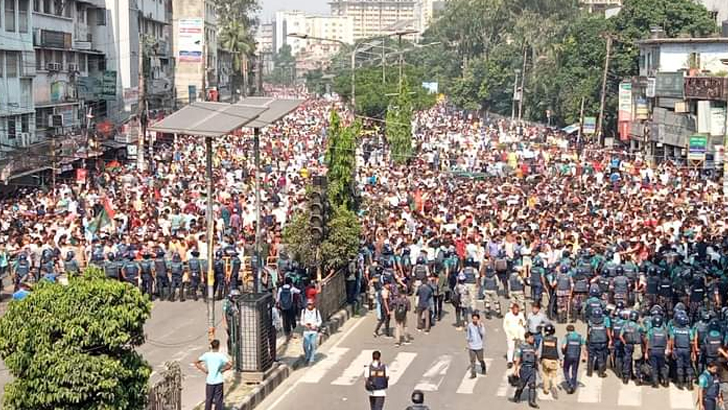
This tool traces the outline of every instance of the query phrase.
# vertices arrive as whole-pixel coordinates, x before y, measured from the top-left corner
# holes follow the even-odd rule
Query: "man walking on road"
[[[468,324],[466,334],[468,346],[470,363],[470,378],[472,379],[476,378],[476,358],[482,368],[483,375],[485,375],[487,371],[483,355],[484,345],[484,335],[485,333],[483,324],[480,321],[480,314],[476,312],[472,314],[472,322]]]
[[[283,286],[278,290],[277,297],[277,305],[281,311],[281,315],[283,319],[283,328],[286,338],[290,338],[296,325],[296,313],[295,300],[294,296],[301,293],[299,289],[294,288],[292,278],[287,277]]]
[[[313,299],[308,299],[306,308],[301,311],[301,324],[303,328],[303,345],[306,364],[310,365],[314,363],[318,340],[319,330],[322,323],[322,319],[318,309],[315,308]]]
[[[509,369],[513,367],[513,359],[516,347],[520,341],[524,340],[525,325],[526,323],[524,316],[520,311],[520,307],[517,303],[513,303],[509,312],[504,316],[503,328],[506,334],[508,350],[507,351],[507,365]]]
[[[713,361],[707,364],[707,368],[700,376],[698,380],[699,387],[698,394],[698,410],[716,410],[718,405],[723,406],[723,398],[720,389],[720,379],[718,375],[718,362]]]
[[[584,358],[583,347],[586,341],[582,336],[575,331],[575,327],[572,323],[567,326],[567,333],[561,347],[564,355],[564,363],[563,367],[564,371],[564,378],[567,384],[567,393],[572,394],[574,393],[578,384],[577,379],[580,358]]]
[[[389,378],[386,365],[381,362],[381,351],[374,351],[372,354],[372,361],[368,367],[364,371],[365,388],[369,393],[370,410],[383,410],[385,401]]]
[[[543,383],[543,391],[546,395],[551,393],[556,399],[557,375],[562,359],[557,338],[555,335],[555,327],[551,324],[547,324],[544,329],[545,334],[538,349],[538,356],[541,360],[541,372]]]
[[[232,364],[226,355],[219,352],[220,342],[216,339],[209,343],[212,351],[204,354],[194,363],[195,367],[206,374],[206,387],[205,410],[211,410],[214,403],[216,410],[223,410],[223,381],[224,383],[223,373],[232,368]]]
[[[530,332],[525,332],[525,343],[521,344],[516,354],[516,366],[514,374],[519,377],[519,384],[513,396],[512,401],[516,403],[520,403],[520,398],[525,388],[528,387],[528,402],[530,407],[535,408],[540,408],[536,402],[537,363],[538,359],[537,352],[534,343],[534,337]]]
[[[395,346],[399,347],[402,343],[409,344],[410,337],[407,333],[407,315],[411,308],[409,299],[406,294],[406,288],[402,285],[399,292],[395,297],[392,304],[394,309],[395,329]]]

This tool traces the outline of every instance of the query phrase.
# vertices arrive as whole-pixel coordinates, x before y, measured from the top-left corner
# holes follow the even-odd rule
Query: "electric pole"
[[[524,91],[526,74],[527,62],[527,52],[528,48],[524,43],[522,71],[519,97],[518,108],[518,120],[522,122],[523,105]]]
[[[516,69],[515,74],[513,90],[512,107],[511,122],[515,122],[516,108],[516,101],[518,89],[518,82],[520,70]]]
[[[140,42],[138,54],[139,75],[138,84],[139,94],[137,113],[137,117],[139,124],[138,130],[137,153],[137,169],[143,173],[145,164],[144,159],[144,149],[146,130],[146,116],[145,112],[146,98],[146,91],[144,73],[144,58],[145,40],[143,37]]]
[[[606,54],[604,71],[603,76],[601,96],[599,117],[598,121],[597,130],[597,137],[601,144],[603,132],[604,113],[606,100],[606,91],[609,67],[610,63],[611,56],[612,38],[610,34],[606,34]]]

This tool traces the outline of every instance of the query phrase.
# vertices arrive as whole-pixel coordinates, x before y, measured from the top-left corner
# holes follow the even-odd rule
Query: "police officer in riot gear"
[[[567,393],[572,394],[574,393],[578,384],[577,379],[579,363],[580,359],[583,355],[582,347],[584,346],[585,342],[584,338],[576,332],[573,324],[569,324],[567,327],[567,332],[564,343],[562,345],[562,349],[564,360],[563,366],[565,379],[567,386]]]
[[[675,315],[675,326],[670,331],[670,350],[675,363],[677,381],[676,381],[678,388],[682,389],[684,385],[687,385],[688,389],[692,391],[693,379],[693,368],[692,363],[695,355],[692,349],[693,345],[694,333],[689,324],[689,318],[684,312],[680,312]]]
[[[462,275],[464,276],[464,283],[467,288],[470,295],[470,308],[472,312],[476,310],[477,292],[477,270],[475,266],[476,262],[470,257],[465,260],[465,266],[462,271]],[[465,305],[460,307],[466,307]]]
[[[75,253],[73,250],[69,250],[66,254],[65,258],[63,262],[64,273],[68,275],[76,274],[80,274],[80,268],[75,258]]]
[[[525,388],[528,387],[528,398],[529,406],[533,408],[539,408],[536,402],[537,361],[538,362],[536,347],[534,345],[534,336],[529,332],[525,332],[525,341],[516,352],[515,369],[514,374],[519,377],[519,384],[511,401],[518,403]]]
[[[499,283],[495,270],[489,266],[484,269],[486,270],[482,279],[482,286],[484,290],[484,310],[486,319],[490,319],[494,307],[498,317],[501,317],[501,309],[499,297],[498,295]]]
[[[645,291],[645,311],[657,302],[660,285],[660,279],[656,267],[652,266],[647,266],[647,273]]]
[[[612,284],[611,288],[613,292],[614,296],[614,300],[615,304],[621,302],[626,306],[630,305],[629,304],[630,283],[628,278],[625,275],[623,266],[618,266],[615,272],[616,276],[612,280]]]
[[[693,351],[696,356],[695,361],[697,365],[697,373],[702,373],[705,367],[706,362],[705,360],[704,349],[705,337],[707,336],[709,329],[709,325],[711,317],[709,312],[707,310],[703,309],[700,314],[700,320],[693,325],[693,337],[692,341],[693,345]]]
[[[573,288],[571,300],[571,323],[575,322],[577,314],[584,318],[582,310],[585,299],[589,290],[589,280],[587,276],[587,272],[582,268],[578,268],[573,278]]]
[[[595,308],[591,313],[589,320],[587,343],[588,351],[587,374],[590,378],[595,369],[602,378],[606,377],[606,362],[608,351],[608,347],[612,344],[610,331],[609,333],[610,322],[609,318],[604,314],[601,308]]]
[[[518,303],[521,309],[525,310],[525,283],[518,269],[512,269],[511,273],[508,279],[508,284],[511,300],[512,298],[512,303]],[[541,297],[539,293],[539,299]],[[533,295],[533,288],[532,293]]]
[[[710,362],[718,361],[720,353],[719,352],[722,346],[723,340],[723,336],[720,330],[720,323],[715,319],[711,319],[708,326],[708,330],[703,340],[702,351],[703,368]]]
[[[561,266],[555,280],[555,284],[557,304],[557,319],[558,323],[565,323],[567,320],[569,309],[572,290],[572,282],[567,266]]]
[[[121,265],[116,260],[116,255],[112,252],[107,254],[107,261],[104,267],[105,274],[107,278],[112,279],[119,280],[121,276]]]
[[[141,279],[141,288],[143,293],[149,296],[152,301],[154,297],[153,292],[154,275],[153,272],[154,263],[151,259],[151,255],[147,252],[144,252],[142,256],[142,260],[139,265],[140,269]]]
[[[25,253],[21,253],[18,257],[18,259],[15,263],[13,268],[13,272],[14,292],[17,292],[20,288],[21,282],[25,282],[29,276],[31,268],[30,263]]]
[[[96,266],[100,269],[104,269],[104,246],[100,243],[98,239],[94,239],[93,242],[90,253],[90,265]]]
[[[140,268],[138,263],[134,259],[131,253],[127,256],[127,260],[124,264],[122,268],[122,277],[126,282],[130,284],[134,287],[139,287],[139,280]]]
[[[610,353],[614,370],[616,374],[620,377],[622,376],[622,367],[624,355],[624,345],[619,337],[622,328],[629,318],[629,311],[625,309],[623,304],[620,301],[617,305],[613,313],[614,317],[611,321],[611,330],[613,345]]]
[[[200,290],[201,278],[203,274],[202,269],[202,264],[199,258],[200,255],[198,250],[194,250],[191,252],[191,256],[188,260],[187,264],[189,272],[189,284],[188,291],[192,298],[196,301],[198,300],[198,291]],[[203,295],[206,300],[206,296],[205,289],[202,289]]]
[[[214,273],[213,296],[218,300],[222,300],[224,291],[225,283],[225,262],[223,258],[223,254],[222,250],[216,250],[213,264]]]
[[[184,264],[178,252],[173,252],[171,263],[169,265],[169,269],[171,281],[169,301],[175,301],[177,289],[179,291],[180,301],[185,302],[185,292],[183,280],[184,274]]]
[[[718,408],[718,404],[722,404],[723,398],[720,385],[721,381],[718,372],[718,363],[714,361],[709,362],[705,371],[699,376],[699,389],[698,398],[699,410],[715,410]]]
[[[704,275],[700,271],[693,273],[691,283],[689,297],[689,307],[690,319],[695,320],[698,316],[699,312],[703,307],[705,300],[706,290],[707,288]]]
[[[642,340],[643,330],[639,323],[639,316],[637,311],[631,311],[629,314],[629,320],[625,322],[621,330],[620,338],[624,346],[624,357],[622,367],[622,379],[624,384],[627,384],[632,377],[634,370],[634,375],[637,385],[642,384],[642,376],[640,367],[640,363],[642,356]]]
[[[168,298],[169,293],[169,282],[167,261],[165,258],[165,254],[163,250],[159,249],[156,254],[156,257],[154,261],[154,275],[156,279],[157,289],[157,293],[160,299],[164,300]]]
[[[668,369],[665,358],[668,345],[668,330],[664,324],[662,316],[658,315],[652,318],[651,327],[647,333],[647,346],[644,359],[649,360],[652,374],[652,385],[655,389],[658,385],[658,379],[662,381],[663,386],[667,387],[669,383],[668,376]]]
[[[607,308],[600,296],[600,289],[592,285],[589,291],[590,297],[585,301],[583,309],[584,309],[584,314],[586,318],[592,318],[592,313],[596,308],[601,309],[602,313]]]

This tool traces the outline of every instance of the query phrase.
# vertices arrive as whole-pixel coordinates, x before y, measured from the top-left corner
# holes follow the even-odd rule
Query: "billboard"
[[[437,94],[438,92],[438,83],[436,82],[423,82],[421,86],[427,90],[429,94]]]
[[[619,92],[618,96],[619,106],[618,121],[621,122],[627,121],[627,122],[632,120],[632,84],[629,82],[621,82],[619,88]]]
[[[596,117],[585,117],[584,120],[583,129],[583,133],[586,135],[592,135],[596,133]]]
[[[204,35],[204,20],[201,18],[183,18],[178,21],[178,62],[190,62],[197,63],[202,62],[203,55]]]
[[[707,136],[703,135],[694,135],[689,138],[688,156],[688,160],[704,161],[707,148]]]
[[[101,95],[103,99],[110,100],[116,100],[116,89],[117,79],[116,81],[117,71],[107,71],[109,70],[103,72],[101,83]]]

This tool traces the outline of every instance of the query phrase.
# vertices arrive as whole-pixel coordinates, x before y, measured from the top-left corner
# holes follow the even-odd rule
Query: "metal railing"
[[[328,320],[331,316],[344,306],[346,302],[346,289],[345,284],[346,268],[339,270],[335,273],[323,281],[321,285],[321,291],[317,298],[318,298],[318,305],[317,307],[324,321]]]
[[[151,386],[149,390],[148,402],[146,410],[181,410],[182,406],[182,374],[179,362],[175,361],[165,363],[165,369],[161,373],[162,378]]]

